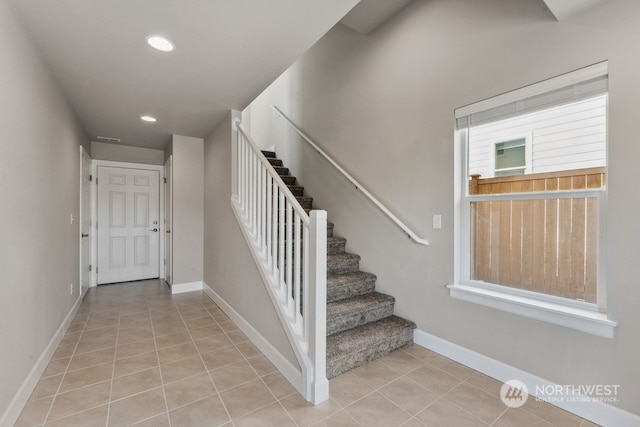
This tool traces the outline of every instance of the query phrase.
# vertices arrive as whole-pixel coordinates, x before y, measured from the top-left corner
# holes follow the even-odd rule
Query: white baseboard
[[[555,387],[556,384],[481,354],[445,340],[420,330],[414,330],[414,339],[415,343],[502,382],[513,380],[523,381],[531,395],[544,399],[547,396],[536,396],[536,387]],[[635,427],[640,426],[640,416],[626,411],[601,401],[576,398],[571,401],[549,402],[560,408],[605,427]],[[581,397],[574,394],[573,397]]]
[[[302,375],[301,370],[295,366],[286,358],[262,335],[246,320],[221,297],[204,282],[204,291],[225,313],[240,329],[262,352],[269,360],[292,385],[304,396],[306,392]]]
[[[194,291],[201,290],[203,289],[203,281],[197,281],[195,282],[190,282],[175,284],[171,285],[171,293],[176,294]]]
[[[0,419],[0,427],[9,427],[13,426],[20,415],[29,398],[52,357],[74,318],[82,302],[82,295],[76,301],[67,315],[52,337],[47,345],[37,360],[16,394],[10,403],[7,409]]]

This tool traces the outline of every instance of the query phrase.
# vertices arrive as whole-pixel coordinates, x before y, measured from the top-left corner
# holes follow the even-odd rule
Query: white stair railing
[[[428,240],[420,237],[403,222],[374,196],[359,182],[322,149],[276,106],[272,105],[273,110],[284,119],[287,124],[324,158],[341,174],[349,181],[366,197],[407,235],[411,239],[416,243],[421,245],[428,246],[429,244]]]
[[[270,297],[275,307],[301,368],[301,382],[298,386],[299,390],[308,401],[317,404],[328,399],[328,382],[326,376],[326,252],[327,220],[325,211],[314,210],[308,215],[284,182],[237,120],[234,124],[232,143],[232,207],[255,260]]]

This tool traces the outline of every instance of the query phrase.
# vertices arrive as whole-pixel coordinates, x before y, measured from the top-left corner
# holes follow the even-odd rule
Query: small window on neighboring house
[[[523,138],[510,141],[502,142],[495,144],[495,176],[506,176],[521,175],[525,173],[526,165],[526,155],[525,151],[526,143],[526,139]]]
[[[606,63],[601,63],[464,107],[456,110],[456,169],[457,173],[456,272],[455,284],[450,287],[452,296],[605,336],[612,336],[614,323],[606,319],[604,244],[604,224],[607,152],[607,117],[608,71]],[[578,312],[585,320],[584,324],[574,321]]]

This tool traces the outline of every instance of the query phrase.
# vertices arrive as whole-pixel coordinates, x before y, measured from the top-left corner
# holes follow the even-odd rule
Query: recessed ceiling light
[[[164,52],[172,52],[175,48],[172,42],[165,38],[161,36],[155,35],[151,35],[146,38],[147,43],[152,47],[157,50]]]
[[[143,115],[145,116],[141,116],[141,120],[152,123],[157,121],[157,119],[155,117],[147,115]]]

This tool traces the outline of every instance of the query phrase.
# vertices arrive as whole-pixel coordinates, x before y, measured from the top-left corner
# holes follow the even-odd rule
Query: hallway
[[[585,427],[594,425],[571,414],[531,398],[522,409],[508,409],[499,399],[500,383],[417,345],[412,345],[330,381],[330,401],[315,407],[309,405],[224,313],[201,291],[172,295],[163,281],[150,280],[90,288],[79,311],[15,426],[301,426],[489,426],[565,426]]]

